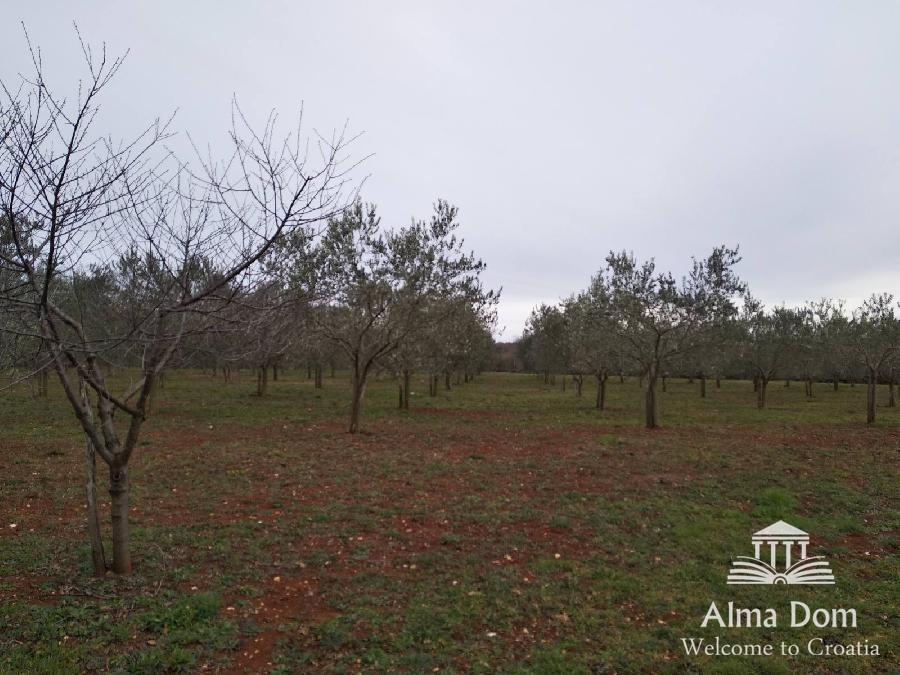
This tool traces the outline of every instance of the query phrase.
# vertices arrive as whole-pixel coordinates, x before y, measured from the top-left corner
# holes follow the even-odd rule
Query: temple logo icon
[[[754,556],[737,556],[727,578],[728,585],[761,584],[834,584],[835,580],[828,563],[823,556],[808,556],[809,534],[783,521],[779,521],[751,535],[754,548]]]

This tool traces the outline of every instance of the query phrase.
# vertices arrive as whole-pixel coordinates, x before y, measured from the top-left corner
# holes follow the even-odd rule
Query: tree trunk
[[[839,379],[837,375],[833,375],[833,389],[836,393],[839,389]]]
[[[663,375],[661,378],[661,382],[662,390],[663,392],[667,392],[667,376]]]
[[[867,424],[874,424],[876,417],[876,400],[877,374],[874,369],[869,369],[867,384]]]
[[[893,367],[890,369],[888,386],[889,388],[889,394],[888,407],[896,407],[895,392],[894,369]]]
[[[706,376],[701,373],[699,377],[700,383],[700,398],[706,398],[707,392],[707,383]]]
[[[317,364],[314,370],[314,389],[323,389],[323,369],[321,365]]]
[[[466,370],[464,374],[464,383],[468,384],[470,380],[470,376],[468,370]]]
[[[576,396],[580,398],[582,395],[583,376],[579,374],[578,376],[572,376],[576,386]]]
[[[451,391],[451,372],[447,369],[444,374],[445,376],[445,389],[449,391],[450,389]]]
[[[129,574],[132,570],[129,541],[129,491],[128,470],[127,466],[121,467],[110,466],[110,486],[109,491],[111,498],[112,532],[113,564],[113,571],[119,574]]]
[[[790,379],[786,379],[784,385],[784,387],[790,387],[791,384],[791,380]]]
[[[312,379],[313,375],[312,365],[308,363],[307,366],[307,379]]]
[[[566,392],[566,385],[567,377],[564,373],[564,375],[562,375],[562,384],[561,386],[562,392]]]
[[[408,410],[409,408],[410,392],[411,378],[409,369],[405,369],[403,372],[403,390],[404,394],[403,403],[403,409]]]
[[[268,368],[264,365],[258,369],[257,395],[261,397],[267,395],[268,385]]]
[[[353,388],[352,395],[353,395],[350,420],[349,433],[357,433],[359,430],[359,424],[362,410],[363,400],[366,388],[366,374],[354,374]]]
[[[330,366],[330,378],[335,378],[335,367],[334,363],[331,363]]]
[[[813,381],[811,377],[810,376],[807,380],[807,395],[810,399],[814,397],[814,385]]]
[[[403,409],[404,399],[404,388],[402,383],[398,385],[398,409]]]
[[[153,413],[155,405],[155,401],[157,393],[157,388],[155,385],[148,396],[146,401],[144,413],[145,417],[150,417]],[[154,378],[158,376],[152,375],[147,376]]]
[[[93,571],[96,576],[102,576],[107,572],[105,554],[101,532],[97,497],[96,476],[96,452],[92,442],[88,437],[86,441],[85,456],[86,480],[87,522],[88,533],[91,549]]]
[[[658,416],[656,390],[657,378],[656,368],[652,367],[647,371],[645,394],[645,428],[652,429],[658,427]]]
[[[757,407],[763,410],[766,406],[766,392],[769,378],[761,377],[757,381]]]
[[[91,555],[94,574],[98,576],[104,575],[107,570],[101,531],[97,496],[96,477],[96,451],[92,442],[88,436],[86,440],[85,452],[87,519],[88,534],[91,547]],[[81,397],[90,418],[90,404],[85,380],[81,379],[80,383]]]
[[[721,377],[717,376],[715,380],[716,388],[717,389],[721,389]]]
[[[544,373],[544,382],[545,384],[549,384],[550,380],[550,375],[549,370],[545,370]]]
[[[605,406],[606,390],[606,384],[607,376],[604,374],[597,374],[597,392],[595,406],[597,410],[604,410]]]

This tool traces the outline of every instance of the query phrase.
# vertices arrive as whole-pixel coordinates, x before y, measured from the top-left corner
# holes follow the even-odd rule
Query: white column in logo
[[[805,532],[783,521],[779,521],[753,534],[752,539],[756,559],[762,561],[763,550],[764,545],[768,545],[770,549],[770,559],[772,569],[777,569],[777,563],[778,551],[784,543],[784,570],[790,568],[791,564],[807,558],[807,550],[810,536]],[[799,556],[796,548],[799,543]]]
[[[814,556],[808,559],[808,550],[810,542],[809,534],[783,521],[779,521],[752,534],[751,541],[754,547],[754,559],[744,556],[738,556],[744,560],[736,560],[728,575],[728,584],[770,584],[779,583],[802,584],[834,584],[834,577],[826,561],[817,561],[815,565],[807,565],[807,569],[803,569],[804,561],[824,558],[824,556]],[[784,547],[784,571],[779,571],[777,563],[778,552],[782,543]],[[770,550],[770,566],[763,558],[764,545],[768,545]],[[794,564],[795,570],[788,581],[788,572]]]

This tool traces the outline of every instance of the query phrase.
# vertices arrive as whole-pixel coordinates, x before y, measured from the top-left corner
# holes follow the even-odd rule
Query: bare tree
[[[275,380],[279,364],[285,360],[292,348],[303,340],[303,312],[301,304],[291,297],[276,283],[271,281],[263,285],[247,298],[242,314],[235,318],[235,323],[242,328],[234,337],[242,347],[242,361],[252,367],[256,373],[257,395],[261,397],[268,395],[269,372]]]
[[[124,574],[131,570],[128,519],[130,486],[128,468],[144,423],[153,387],[185,336],[205,330],[235,298],[251,292],[261,277],[259,261],[283,234],[318,223],[341,209],[346,166],[343,134],[317,143],[311,148],[295,135],[276,140],[274,114],[257,134],[234,105],[230,155],[222,162],[198,156],[198,171],[179,163],[161,147],[169,126],[156,120],[129,141],[113,142],[95,129],[100,102],[124,62],[81,43],[87,73],[73,96],[64,96],[48,87],[39,51],[32,48],[34,73],[17,85],[4,83],[0,122],[0,212],[4,218],[2,265],[22,282],[3,289],[0,301],[4,312],[16,313],[23,332],[41,341],[89,444],[108,467],[112,503],[113,571]],[[124,268],[110,290],[123,301],[93,308],[77,280],[90,266],[112,270],[124,260]],[[108,376],[108,367],[122,357],[138,363],[140,376],[125,385]],[[98,324],[88,318],[99,309],[115,318]],[[129,270],[134,284],[127,284]]]

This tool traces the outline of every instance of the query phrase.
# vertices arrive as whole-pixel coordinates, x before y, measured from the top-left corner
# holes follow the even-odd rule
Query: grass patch
[[[265,398],[256,397],[249,373],[237,374],[230,385],[196,371],[170,374],[132,465],[132,539],[136,573],[125,579],[90,577],[84,531],[81,484],[83,442],[56,387],[45,401],[9,392],[0,405],[0,529],[0,673],[195,672],[232,666],[255,672],[433,672],[592,673],[617,672],[872,672],[897,670],[900,519],[897,504],[899,410],[880,406],[878,425],[865,427],[863,387],[820,388],[808,402],[801,387],[772,387],[770,410],[757,410],[750,382],[726,382],[700,400],[696,384],[670,379],[660,398],[664,428],[649,433],[639,427],[641,392],[634,380],[609,382],[607,411],[594,411],[591,384],[579,398],[530,376],[491,374],[433,397],[414,395],[410,411],[396,411],[396,383],[385,377],[371,383],[363,435],[350,436],[343,431],[350,393],[344,373],[315,390],[303,372],[285,371]],[[685,656],[680,637],[716,635],[698,627],[710,601],[786,609],[791,598],[816,606],[856,608],[861,621],[855,631],[810,628],[726,631],[730,641],[802,642],[819,635],[835,643],[867,638],[882,649],[877,660],[862,658],[768,660]],[[728,587],[724,580],[735,556],[751,554],[750,534],[782,518],[812,534],[811,552],[828,556],[838,581],[834,587]]]

